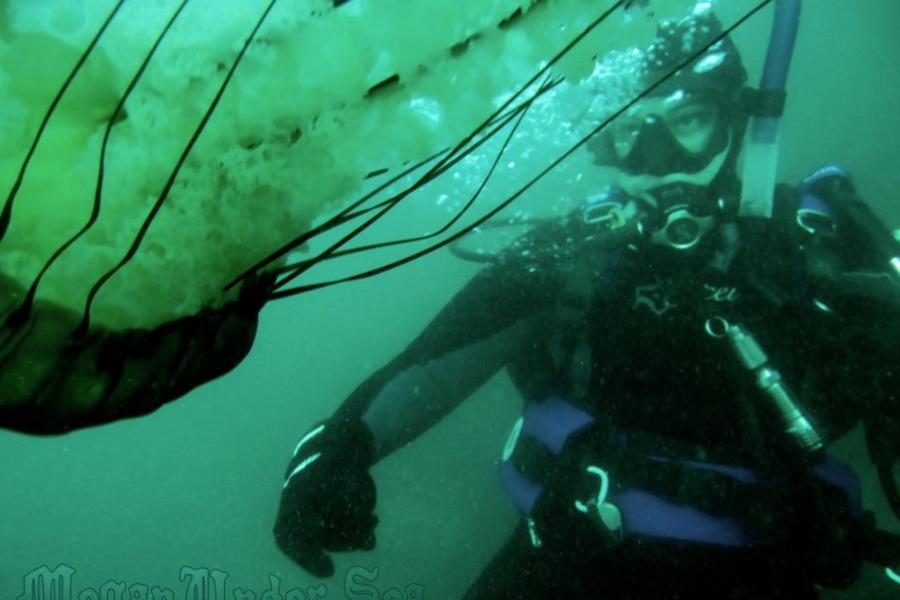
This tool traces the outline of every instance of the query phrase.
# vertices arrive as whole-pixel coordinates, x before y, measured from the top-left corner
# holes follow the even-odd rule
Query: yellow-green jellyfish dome
[[[351,0],[335,9],[330,1],[274,2],[187,159],[133,259],[101,289],[92,311],[92,322],[118,328],[149,327],[224,301],[223,285],[275,248],[303,232],[317,216],[352,197],[368,172],[419,160],[463,137],[597,15],[621,2],[588,0]],[[92,285],[124,257],[226,78],[247,37],[271,4],[267,1],[228,2],[197,0],[187,3],[115,118],[108,144],[102,190],[97,190],[102,139],[120,98],[181,1],[124,2],[50,118],[13,203],[11,226],[0,244],[0,271],[27,288],[51,255],[86,223],[99,194],[101,211],[95,225],[57,260],[39,287],[37,298],[80,312]],[[6,198],[52,99],[116,3],[112,0],[8,1],[0,25],[0,189]],[[559,72],[576,77],[589,74],[592,60],[600,51],[634,41],[634,30],[617,40],[614,27],[574,52]],[[657,16],[688,12],[695,2],[653,2]]]

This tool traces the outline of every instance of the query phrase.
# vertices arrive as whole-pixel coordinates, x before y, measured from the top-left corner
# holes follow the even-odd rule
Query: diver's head
[[[632,106],[594,139],[589,146],[597,163],[613,169],[615,184],[643,204],[645,209],[656,217],[661,233],[656,240],[682,249],[693,247],[693,239],[711,229],[715,215],[721,212],[738,188],[735,167],[748,119],[743,100],[747,76],[736,46],[727,36],[703,51],[722,31],[721,24],[710,10],[700,10],[685,19],[661,22],[654,42],[641,53],[640,87],[646,89],[655,86],[649,94]],[[687,65],[665,79],[682,64]]]

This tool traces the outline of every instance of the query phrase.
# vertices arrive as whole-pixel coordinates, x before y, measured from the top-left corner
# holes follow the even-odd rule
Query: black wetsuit
[[[845,499],[823,499],[820,486],[809,481],[802,455],[727,341],[710,335],[707,324],[717,317],[743,326],[755,336],[826,444],[847,432],[898,384],[898,376],[889,368],[898,355],[898,313],[879,313],[871,302],[836,290],[840,272],[876,269],[876,262],[847,251],[845,236],[812,237],[796,226],[797,194],[783,186],[774,220],[735,225],[726,244],[724,229],[711,233],[690,256],[643,243],[575,252],[570,249],[590,245],[595,231],[577,219],[544,227],[511,249],[466,285],[404,352],[362,384],[341,408],[342,414],[361,414],[374,433],[381,456],[408,442],[439,420],[501,368],[506,368],[526,401],[534,402],[556,393],[597,416],[603,433],[579,448],[603,458],[614,438],[627,432],[641,450],[664,456],[741,466],[787,483],[754,499],[757,523],[767,521],[766,544],[750,549],[627,535],[619,545],[605,545],[584,517],[561,507],[561,516],[548,523],[536,518],[543,545],[536,549],[523,523],[470,590],[466,598],[574,598],[815,597],[814,581],[838,585],[853,580],[858,562]],[[715,482],[697,483],[670,471],[641,473],[622,459],[609,470],[613,485],[637,476],[646,485],[662,480],[660,493],[689,505],[718,494]],[[591,367],[580,370],[586,389],[578,391],[573,368],[586,344]],[[731,485],[723,513],[749,514]],[[711,259],[726,246],[728,269],[709,267]],[[574,273],[587,265],[587,288],[572,283]]]

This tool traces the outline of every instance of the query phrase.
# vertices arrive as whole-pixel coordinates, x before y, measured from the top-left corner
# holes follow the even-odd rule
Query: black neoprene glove
[[[274,530],[275,539],[280,549],[309,573],[319,577],[330,577],[334,572],[333,561],[325,552],[364,550],[375,548],[374,530],[378,520],[374,513],[376,498],[375,484],[368,471],[374,461],[374,438],[365,424],[359,421],[344,422],[333,420],[318,425],[301,439],[288,466]]]

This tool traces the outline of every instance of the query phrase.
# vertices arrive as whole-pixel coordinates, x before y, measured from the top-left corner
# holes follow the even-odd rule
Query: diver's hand
[[[330,577],[334,571],[333,561],[324,551],[372,550],[375,546],[374,530],[378,520],[373,513],[376,499],[375,484],[368,471],[374,460],[374,439],[366,425],[359,421],[347,422],[327,421],[313,429],[301,439],[288,466],[274,531],[276,541],[281,550],[308,572],[319,577]]]

